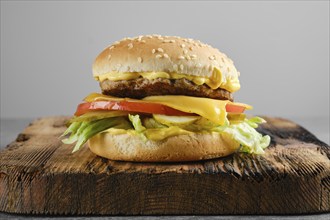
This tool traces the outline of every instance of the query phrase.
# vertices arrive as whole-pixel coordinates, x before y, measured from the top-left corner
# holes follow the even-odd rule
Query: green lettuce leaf
[[[142,132],[146,130],[147,129],[143,126],[141,121],[139,115],[133,115],[129,114],[129,119],[132,123],[135,130],[139,132]]]
[[[77,141],[79,136],[86,127],[92,123],[90,122],[84,122],[78,123],[80,122],[75,122],[70,125],[70,126],[74,124],[78,124],[75,126],[79,126],[75,131],[71,131],[71,133],[70,137],[62,140],[63,143],[67,144],[71,144]],[[66,133],[68,132],[63,132]]]
[[[143,126],[141,121],[139,115],[133,115],[129,114],[128,117],[129,119],[132,123],[135,130],[140,136],[145,143],[148,140],[144,133],[143,133],[146,129],[147,128]]]
[[[255,128],[257,128],[259,123],[263,123],[266,121],[265,120],[259,117],[252,117],[254,118],[246,119],[240,123],[234,124],[232,124],[226,127],[222,132],[224,132],[230,135],[235,140],[241,144],[240,152],[242,152],[254,154],[263,154],[266,147],[269,146],[270,142],[270,137],[267,135],[264,136],[258,132]]]
[[[75,152],[79,150],[87,141],[89,139],[95,135],[109,128],[114,127],[123,127],[127,128],[127,123],[129,123],[125,118],[121,117],[111,117],[113,118],[108,118],[92,121],[80,122],[76,122],[72,123],[69,127],[64,133],[65,134],[71,133],[70,137],[62,140],[63,143],[67,144],[71,144],[75,142],[76,142],[76,144],[72,152]]]
[[[73,133],[75,133],[79,128],[82,122],[74,122],[76,123],[71,123],[71,124],[66,130],[60,137],[62,137],[72,132]]]

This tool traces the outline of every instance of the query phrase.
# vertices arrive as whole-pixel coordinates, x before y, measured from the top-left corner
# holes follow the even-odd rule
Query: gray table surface
[[[227,219],[233,220],[240,219],[263,219],[272,220],[283,219],[290,220],[311,219],[326,220],[330,220],[330,213],[323,214],[306,215],[274,216],[152,216],[144,217],[146,216],[138,217],[106,217],[102,216],[98,217],[83,216],[71,217],[56,217],[60,219],[134,219],[146,219],[150,220],[155,219],[177,219],[181,220],[200,219],[209,219],[220,220]],[[5,148],[7,144],[13,141],[17,136],[33,119],[0,119],[0,150]],[[314,134],[317,138],[326,143],[329,144],[329,117],[325,118],[319,117],[313,118],[291,118],[291,120],[301,125]],[[5,213],[0,212],[0,219],[10,219],[33,218],[40,218],[39,216],[16,215]],[[54,217],[50,216],[40,216],[45,219],[54,218]]]

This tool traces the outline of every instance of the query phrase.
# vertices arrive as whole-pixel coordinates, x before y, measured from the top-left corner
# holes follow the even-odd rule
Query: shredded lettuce
[[[129,119],[132,123],[134,128],[137,132],[142,132],[146,130],[147,129],[143,126],[141,121],[139,115],[133,115],[129,114]]]
[[[74,124],[73,122],[61,136],[62,137],[72,132],[73,133],[75,133],[78,129],[80,126],[82,122],[75,122]]]
[[[79,126],[76,131],[72,131],[70,137],[61,141],[66,144],[71,144],[79,140],[78,139],[78,138],[84,129],[90,124],[92,123],[90,122],[84,122],[80,123],[78,122],[76,122],[72,124],[76,124],[75,123],[79,124]],[[78,126],[77,124],[76,126]]]
[[[94,111],[92,112],[88,112],[82,115],[77,117],[75,115],[74,117],[70,119],[69,123],[77,122],[92,121],[93,121],[105,118],[115,117],[124,116],[128,115],[128,113],[123,111]]]
[[[107,118],[93,121],[79,122],[73,122],[69,127],[64,133],[65,135],[71,133],[70,137],[62,140],[63,143],[67,144],[71,144],[75,142],[76,142],[76,144],[72,152],[75,152],[79,150],[87,141],[89,139],[93,136],[109,128],[118,126],[122,126],[122,124],[126,124],[127,122],[126,118],[120,117],[113,117],[111,118]]]
[[[258,124],[266,122],[265,121],[265,120],[259,117],[252,117],[254,118],[246,119],[240,123],[234,124],[232,124],[226,127],[222,132],[224,132],[230,135],[234,140],[238,141],[241,145],[241,147],[239,151],[242,152],[254,154],[262,154],[264,153],[264,149],[270,144],[270,137],[267,135],[263,136],[256,130],[254,129],[258,127]]]
[[[128,117],[129,119],[132,123],[135,130],[140,136],[145,143],[148,140],[144,133],[143,133],[146,129],[147,128],[143,126],[141,121],[139,115],[133,115],[129,114]]]

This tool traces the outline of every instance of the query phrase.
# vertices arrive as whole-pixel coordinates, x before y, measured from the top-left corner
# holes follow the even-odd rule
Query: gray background
[[[307,118],[312,121],[322,121],[324,135],[329,133],[329,1],[295,1],[263,2],[259,1],[211,2],[176,2],[172,1],[166,2],[137,1],[125,2],[79,2],[75,1],[71,2],[7,2],[1,1],[1,118],[32,118],[50,115],[69,115],[74,112],[77,104],[89,93],[100,91],[98,84],[92,77],[91,67],[94,59],[102,49],[111,43],[124,37],[156,33],[164,35],[175,35],[194,38],[213,45],[233,59],[237,68],[241,73],[241,90],[235,93],[235,100],[253,105],[254,109],[249,113],[284,117],[300,122]]]

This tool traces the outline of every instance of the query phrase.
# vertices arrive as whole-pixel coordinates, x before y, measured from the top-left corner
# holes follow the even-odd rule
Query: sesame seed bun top
[[[97,57],[93,65],[93,73],[94,77],[112,72],[161,72],[176,73],[209,78],[212,74],[215,67],[221,71],[222,76],[222,80],[227,81],[234,80],[238,81],[239,72],[236,69],[231,59],[217,49],[212,47],[197,40],[190,39],[173,36],[149,35],[132,38],[126,38],[116,42],[104,49]]]

